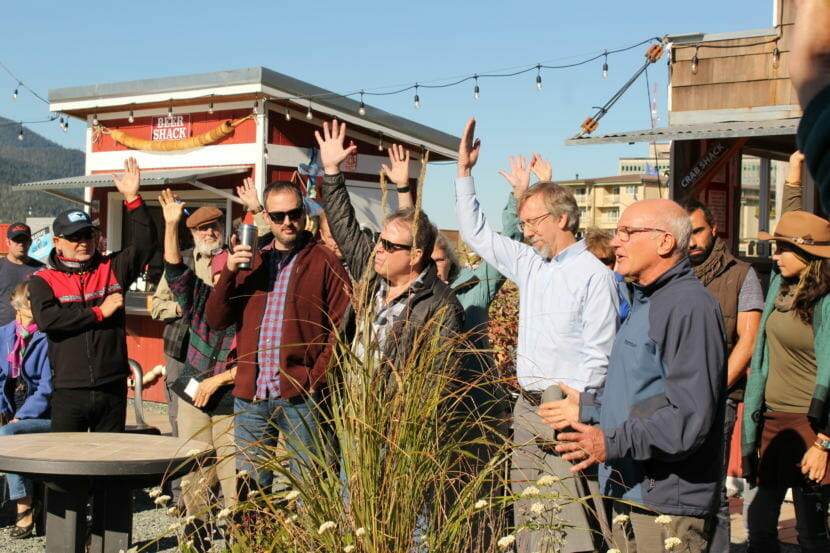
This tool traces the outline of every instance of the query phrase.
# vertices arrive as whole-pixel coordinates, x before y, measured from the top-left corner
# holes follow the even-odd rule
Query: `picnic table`
[[[164,436],[124,433],[40,433],[0,437],[0,471],[20,474],[43,481],[47,487],[46,510],[46,553],[83,553],[86,548],[87,527],[86,514],[89,495],[94,494],[90,544],[92,553],[116,553],[129,548],[131,540],[133,507],[132,493],[135,489],[157,485],[164,479],[170,479],[190,472],[196,464],[209,462],[214,453],[210,445],[200,442]]]

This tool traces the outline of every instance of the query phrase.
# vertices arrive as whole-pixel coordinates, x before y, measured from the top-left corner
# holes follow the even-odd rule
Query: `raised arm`
[[[356,151],[356,146],[352,143],[345,148],[346,125],[333,120],[330,127],[328,123],[323,123],[323,135],[318,131],[314,131],[320,150],[320,158],[323,164],[325,173],[322,190],[327,219],[332,236],[343,254],[352,276],[356,280],[360,280],[368,264],[372,252],[373,246],[360,229],[345,183],[345,178],[340,170],[340,164],[350,155]]]
[[[178,200],[174,196],[170,189],[166,189],[158,196],[158,200],[162,208],[165,224],[164,247],[164,262],[171,264],[180,264],[182,260],[179,243],[179,224],[183,213],[184,203]]]
[[[824,88],[830,86],[830,3],[826,0],[799,0],[792,34],[792,43],[789,68],[790,77],[798,95],[802,108],[806,108],[812,99]]]
[[[789,162],[788,175],[784,184],[782,203],[782,214],[792,211],[802,210],[803,205],[802,198],[802,182],[804,155],[799,150],[790,155]]]
[[[409,172],[410,152],[398,144],[394,144],[389,147],[388,152],[391,167],[382,163],[382,168],[391,182],[395,185],[397,194],[398,206],[401,209],[414,207],[413,194],[409,182]]]

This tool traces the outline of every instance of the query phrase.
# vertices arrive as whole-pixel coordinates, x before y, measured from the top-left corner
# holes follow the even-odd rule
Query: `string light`
[[[172,103],[172,99],[171,97],[169,108],[168,106],[167,117],[169,118],[173,116],[173,108]]]
[[[291,121],[292,116],[291,118],[290,108],[286,107],[285,112],[285,121],[289,122],[290,121]]]
[[[607,50],[604,54],[604,61],[602,69],[602,75],[604,79],[607,79],[608,75]]]
[[[135,120],[134,116],[134,112],[131,110],[129,113],[128,118],[128,122],[132,124]]]
[[[18,137],[17,137],[19,141],[23,141],[24,139],[24,132],[22,124],[19,129]]]
[[[696,46],[695,51],[695,52],[691,60],[691,73],[696,76],[698,69],[698,64],[699,60],[698,55],[698,49]]]
[[[258,100],[255,100],[253,105],[252,110],[253,115],[258,115],[258,112],[259,104]]]
[[[379,134],[378,151],[382,152],[384,148],[383,141],[383,134],[381,133]]]
[[[541,66],[540,64],[536,66],[537,70],[537,75],[535,81],[537,90],[542,90],[542,83],[541,70]]]
[[[12,97],[13,99],[17,99],[19,91],[18,87],[17,89],[16,87],[13,92]]]
[[[67,119],[63,124],[62,126],[64,133],[68,132],[69,124],[69,120]]]
[[[778,69],[780,62],[780,51],[776,41],[776,45],[772,53],[772,65],[774,69]]]
[[[475,81],[474,94],[474,98],[475,100],[479,100],[480,96],[480,89],[478,83],[478,75],[474,76]]]
[[[311,103],[309,103],[308,108],[306,115],[306,119],[308,120],[312,120],[313,118],[312,108],[311,107]]]
[[[208,114],[213,114],[214,112],[213,94],[212,93],[210,97],[211,99],[208,105]]]
[[[360,116],[365,116],[366,112],[365,104],[363,99],[364,93],[363,89],[360,92],[360,104],[358,112]]]
[[[266,161],[268,158],[268,147],[267,143],[266,143],[263,148],[263,157]]]
[[[92,122],[93,126],[97,126],[99,123],[97,113],[94,113],[93,115]]]
[[[414,97],[413,102],[415,108],[418,109],[421,107],[420,103],[420,99],[418,93],[419,86],[416,82],[415,87],[415,93]]]

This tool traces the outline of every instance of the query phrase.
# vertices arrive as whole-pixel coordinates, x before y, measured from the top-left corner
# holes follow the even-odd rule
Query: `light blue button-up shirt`
[[[560,381],[579,391],[602,387],[607,371],[608,361],[618,324],[618,300],[617,287],[613,273],[586,249],[585,241],[579,241],[560,252],[550,260],[543,258],[530,246],[500,235],[489,226],[476,198],[473,177],[463,177],[455,180],[456,208],[462,238],[475,252],[518,286],[520,299],[517,359],[517,375],[520,386],[527,390],[540,391]]]

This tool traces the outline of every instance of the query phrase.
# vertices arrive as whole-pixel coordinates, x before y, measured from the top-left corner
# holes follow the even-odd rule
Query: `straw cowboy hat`
[[[759,240],[774,240],[778,242],[787,242],[812,255],[823,258],[830,258],[830,222],[806,211],[790,211],[781,217],[776,227],[773,236],[766,232],[759,232]]]

